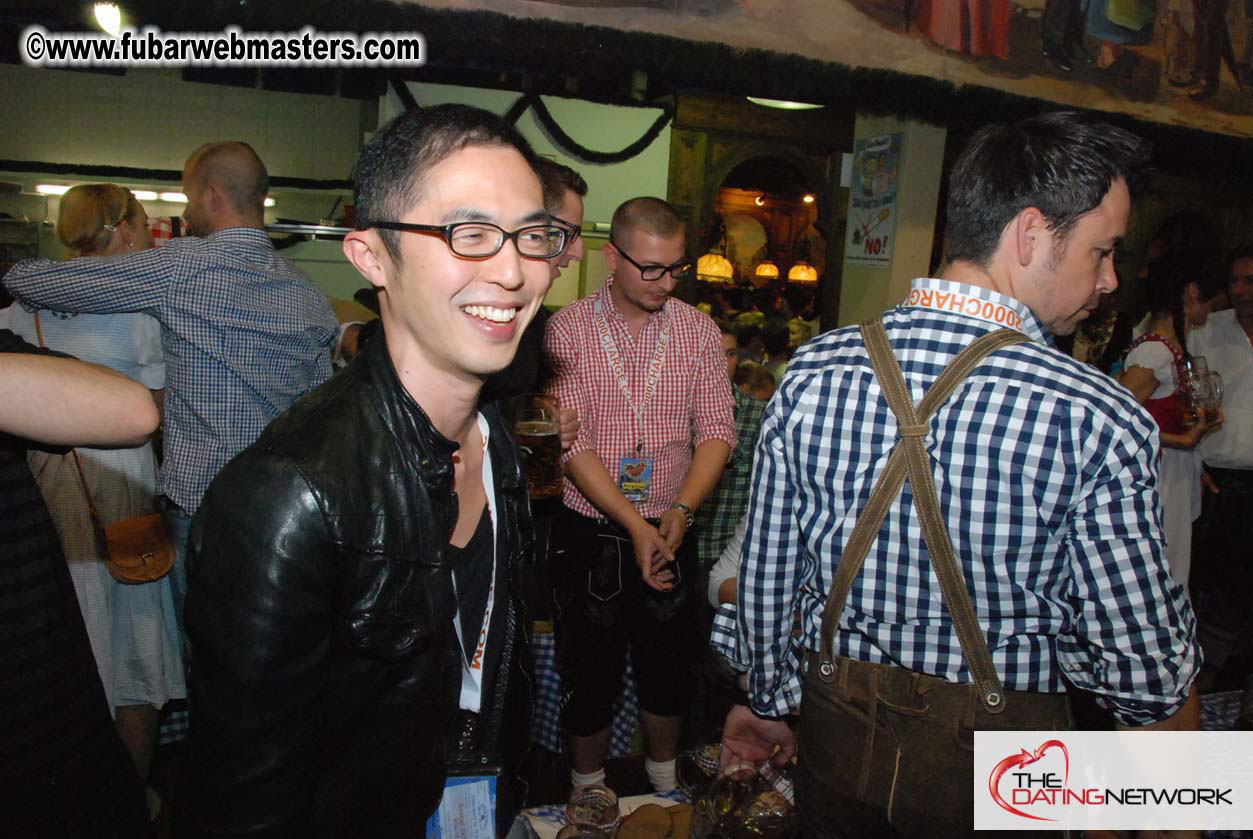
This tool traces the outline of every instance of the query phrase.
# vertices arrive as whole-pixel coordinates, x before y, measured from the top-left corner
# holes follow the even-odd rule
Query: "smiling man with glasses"
[[[548,261],[564,249],[568,231],[548,219],[530,147],[510,124],[478,108],[448,105],[406,113],[378,132],[362,152],[353,176],[358,228],[344,237],[345,256],[378,292],[382,330],[347,368],[280,418],[214,481],[193,527],[188,623],[196,665],[195,720],[180,793],[179,836],[409,837],[421,832],[440,802],[448,774],[460,774],[458,792],[494,809],[500,826],[508,826],[514,810],[515,769],[529,732],[521,628],[514,587],[519,566],[529,564],[532,526],[516,446],[495,405],[477,407],[483,379],[507,366],[550,285]]]
[[[603,253],[611,273],[604,288],[551,317],[545,343],[555,371],[553,390],[563,406],[576,406],[580,423],[578,437],[565,455],[569,477],[558,522],[554,525],[551,568],[558,599],[557,624],[558,661],[567,696],[562,721],[571,735],[572,780],[576,785],[603,782],[613,704],[620,693],[628,646],[636,678],[647,745],[646,771],[653,786],[664,793],[675,786],[674,761],[698,651],[695,538],[689,531],[693,514],[718,481],[736,437],[731,390],[716,324],[707,316],[669,295],[690,268],[682,220],[670,205],[658,198],[635,198],[617,208]]]

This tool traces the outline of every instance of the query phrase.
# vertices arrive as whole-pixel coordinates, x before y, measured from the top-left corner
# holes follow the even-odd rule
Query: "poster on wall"
[[[850,202],[845,247],[845,261],[866,264],[890,264],[893,249],[898,179],[903,134],[894,133],[876,137],[856,139],[854,146],[850,184]]]

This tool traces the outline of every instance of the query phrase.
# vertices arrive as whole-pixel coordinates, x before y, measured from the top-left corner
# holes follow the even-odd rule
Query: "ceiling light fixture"
[[[758,195],[754,200],[755,204],[760,207],[765,206],[765,201],[764,196]]]
[[[177,192],[163,192],[159,194],[159,200],[171,203],[188,203],[188,198],[183,193]]]
[[[802,259],[792,266],[788,273],[787,277],[788,281],[804,283],[816,283],[818,280],[817,270]]]
[[[731,283],[734,277],[734,268],[730,261],[721,253],[712,251],[700,257],[697,264],[697,278],[706,282]]]
[[[154,191],[137,189],[132,188],[131,191],[135,198],[140,201],[154,201],[158,200],[158,193]]]
[[[57,184],[37,184],[35,188],[36,192],[43,195],[62,195],[71,188],[69,185]]]
[[[93,11],[96,22],[102,31],[114,37],[119,37],[121,30],[121,10],[117,4],[100,2],[94,5]]]
[[[805,110],[820,109],[825,106],[819,104],[748,96],[747,100],[754,104],[765,107],[787,110]]]
[[[807,193],[802,196],[803,203],[808,204],[813,204],[816,200],[815,196],[811,193]]]

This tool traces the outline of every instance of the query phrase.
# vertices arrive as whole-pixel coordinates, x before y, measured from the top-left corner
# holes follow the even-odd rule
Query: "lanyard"
[[[459,598],[455,575],[451,575],[454,594],[458,601],[457,612],[454,616],[454,623],[462,665],[462,685],[460,697],[460,709],[479,713],[482,702],[482,684],[484,659],[494,602],[494,593],[497,565],[497,541],[498,519],[491,462],[488,450],[489,427],[481,412],[477,418],[483,445],[482,462],[482,477],[489,513],[492,523],[492,574],[477,645],[472,657],[466,658]]]
[[[663,308],[661,330],[657,340],[657,345],[646,377],[643,397],[639,402],[635,401],[623,363],[613,338],[610,334],[603,296],[597,299],[594,305],[594,319],[602,346],[611,370],[623,395],[636,418],[637,426],[637,454],[642,453],[643,445],[644,411],[650,403],[661,375],[669,340],[670,316]]]
[[[947,291],[914,287],[903,305],[910,307],[916,307],[957,314],[983,321],[1001,327],[1007,327],[1023,333],[1023,315],[1013,306],[1002,302],[985,300],[956,290]]]

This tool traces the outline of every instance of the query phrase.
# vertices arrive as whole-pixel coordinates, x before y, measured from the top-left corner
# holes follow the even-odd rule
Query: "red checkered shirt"
[[[654,457],[653,477],[648,500],[634,505],[643,517],[655,519],[672,506],[690,467],[694,448],[711,439],[723,440],[734,450],[737,440],[733,411],[734,402],[717,327],[711,318],[683,302],[670,298],[661,312],[651,314],[637,341],[632,340],[626,321],[615,308],[609,294],[611,279],[603,289],[567,307],[548,320],[545,344],[555,375],[551,389],[562,407],[576,407],[580,422],[579,438],[563,456],[567,461],[586,449],[597,452],[616,484],[621,457]],[[642,429],[612,370],[594,319],[597,300],[603,301],[609,332],[617,349],[636,403],[643,398],[664,320],[669,319],[669,341],[654,393],[644,409]],[[570,481],[565,482],[563,501],[570,509],[592,518],[603,515]],[[642,453],[635,452],[642,435]]]

